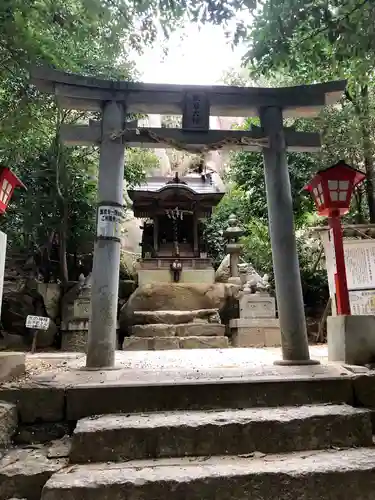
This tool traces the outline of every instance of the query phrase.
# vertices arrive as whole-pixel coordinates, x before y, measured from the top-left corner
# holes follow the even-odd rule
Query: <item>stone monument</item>
[[[73,307],[69,306],[66,309],[66,314],[63,318],[61,326],[62,336],[62,343],[61,347],[63,351],[86,352],[86,348],[88,335],[88,328],[91,309],[91,273],[86,278],[81,274],[79,278],[79,290],[77,295],[73,302]]]
[[[275,299],[269,295],[268,290],[269,286],[264,276],[262,283],[255,284],[256,292],[252,294],[253,284],[250,279],[246,284],[239,299],[239,318],[230,320],[229,324],[232,334],[232,347],[273,347],[281,345],[281,337],[279,321],[276,317]]]

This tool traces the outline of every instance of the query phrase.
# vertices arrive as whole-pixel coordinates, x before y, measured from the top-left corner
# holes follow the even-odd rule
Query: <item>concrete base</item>
[[[364,365],[375,361],[375,316],[371,315],[367,316],[354,315],[352,316],[328,316],[327,325],[328,357],[329,361],[337,361],[352,365]]]
[[[155,283],[173,283],[173,275],[169,269],[156,269],[152,270],[144,269],[140,269],[138,272],[138,282],[139,286]],[[209,269],[183,269],[181,273],[179,283],[196,283],[213,284],[215,281],[215,272],[213,268]]]
[[[68,331],[62,332],[61,349],[62,351],[71,352],[80,352],[85,353],[87,344],[88,334],[88,330]]]
[[[233,284],[239,286],[243,285],[242,284],[241,278],[239,277],[229,277],[228,279],[228,283]]]
[[[244,319],[231,319],[229,324],[232,332],[232,347],[277,347],[281,345],[281,334],[279,324],[279,320],[274,318]]]
[[[24,353],[12,352],[0,352],[0,383],[8,381],[25,373],[25,359],[26,357]]]
[[[86,349],[88,337],[89,323],[89,319],[83,319],[75,318],[66,322],[62,322],[61,335],[62,337],[61,350],[67,352],[79,352],[86,353]],[[117,322],[117,332],[119,329],[119,325]]]

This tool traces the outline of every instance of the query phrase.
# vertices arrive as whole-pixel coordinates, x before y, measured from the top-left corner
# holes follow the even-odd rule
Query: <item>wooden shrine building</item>
[[[214,271],[211,261],[207,256],[207,252],[204,241],[202,221],[211,215],[213,207],[217,205],[224,194],[211,175],[189,174],[180,178],[176,172],[174,177],[163,177],[159,176],[149,177],[138,187],[128,192],[133,204],[134,216],[145,219],[143,224],[142,251],[142,257],[138,274],[139,284],[176,281],[183,282],[199,282],[214,283]],[[176,264],[178,269],[176,273]]]

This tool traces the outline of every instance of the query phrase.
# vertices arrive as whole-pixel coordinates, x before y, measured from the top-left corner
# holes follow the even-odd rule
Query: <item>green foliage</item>
[[[208,251],[214,262],[215,267],[219,267],[218,266],[225,255],[225,240],[223,236],[223,231],[228,227],[228,219],[231,214],[235,214],[241,224],[249,218],[249,209],[250,209],[247,195],[240,187],[232,187],[215,209],[211,218],[205,221],[204,235]]]
[[[242,257],[246,262],[250,262],[260,274],[268,273],[273,284],[273,268],[271,247],[269,237],[267,203],[262,156],[258,153],[249,153],[239,152],[231,156],[229,177],[232,183],[231,188],[216,208],[210,220],[206,222],[205,233],[207,240],[209,252],[217,267],[225,255],[225,243],[222,233],[227,228],[229,215],[233,213],[237,216],[239,223],[243,228],[245,233],[242,239],[243,247]],[[308,154],[296,153],[288,153],[288,160],[297,237],[297,242],[305,301],[307,306],[324,307],[327,296],[327,283],[326,272],[318,266],[320,249],[319,243],[306,237],[305,227],[310,224],[317,224],[317,215],[310,195],[302,189],[308,183],[314,173],[321,168],[320,157]]]
[[[374,64],[375,47],[373,18],[375,10],[373,2],[366,0],[347,0],[343,2],[320,0],[312,0],[308,2],[301,0],[286,0],[280,3],[269,0],[262,3],[261,7],[255,14],[251,30],[245,34],[252,43],[248,56],[258,74],[273,73],[283,70],[293,75],[297,74],[306,81],[318,78],[348,77],[357,85],[359,76],[362,82],[367,81]]]
[[[266,191],[263,168],[263,160],[261,155],[257,153],[249,153],[239,152],[232,156],[230,176],[234,182],[246,191],[249,199],[250,211],[251,215],[264,222],[268,219]],[[288,161],[292,193],[295,220],[297,228],[303,226],[308,216],[314,211],[312,199],[303,190],[304,186],[308,183],[312,176],[319,168],[319,161],[314,156],[300,153],[288,153]]]
[[[61,122],[73,123],[93,117],[89,114],[74,112],[58,113],[53,98],[38,93],[30,84],[28,72],[30,65],[41,63],[48,64],[65,70],[110,78],[132,79],[136,75],[125,51],[153,36],[152,32],[141,31],[137,37],[133,37],[135,23],[142,27],[155,3],[142,9],[137,18],[135,9],[124,9],[128,5],[121,0],[102,2],[98,0],[70,0],[62,2],[4,0],[0,7],[0,164],[12,168],[27,185],[27,192],[17,192],[6,214],[1,220],[1,228],[7,232],[9,246],[24,253],[26,258],[35,252],[41,254],[46,248],[49,260],[60,266],[60,279],[68,279],[64,261],[71,255],[91,253],[93,245],[97,180],[98,151],[93,148],[66,148],[58,144],[58,127]],[[139,149],[128,150],[125,172],[126,185],[132,186],[141,180],[148,168],[158,166],[158,159],[153,153]]]
[[[291,83],[306,83],[343,78],[348,79],[348,87],[340,107],[330,111],[331,121],[324,122],[324,129],[328,147],[335,152],[335,161],[341,158],[353,162],[356,167],[363,168],[367,175],[366,192],[367,206],[364,208],[363,198],[358,202],[361,206],[359,219],[363,222],[363,218],[368,214],[371,222],[375,222],[375,179],[373,121],[375,100],[374,73],[375,50],[374,23],[375,6],[373,1],[363,0],[347,0],[343,2],[320,0],[287,0],[282,2],[264,1],[255,14],[252,26],[241,33],[248,41],[250,49],[246,57],[253,77],[263,76],[269,79],[276,76],[287,79]]]
[[[159,159],[153,151],[148,149],[134,148],[127,148],[126,153],[124,175],[127,187],[133,187],[139,183],[145,176],[147,172],[159,166]]]

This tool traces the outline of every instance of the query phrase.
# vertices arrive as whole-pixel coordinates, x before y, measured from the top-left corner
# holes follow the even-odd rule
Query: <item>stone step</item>
[[[134,337],[177,337],[218,336],[225,336],[225,325],[217,323],[184,323],[175,325],[156,323],[157,324],[137,325],[131,326],[131,332]]]
[[[16,404],[8,403],[0,401],[0,450],[3,448],[8,448],[11,444],[12,438],[16,432],[18,424],[18,418]]]
[[[208,323],[213,322],[220,322],[220,318],[218,315],[218,309],[201,309],[197,310],[186,311],[174,310],[170,311],[166,310],[146,311],[134,311],[132,318],[133,325],[162,324],[178,324],[196,322],[204,322]]]
[[[149,458],[195,456],[230,455],[251,453],[256,451],[264,453],[276,453],[337,447],[372,446],[372,438],[371,411],[355,409],[347,405],[316,405],[298,407],[212,411],[196,411],[124,415],[108,415],[80,420],[74,432],[70,458],[71,462],[78,463],[118,461]]]
[[[146,337],[133,336],[125,338],[123,344],[123,350],[162,350],[185,349],[191,349],[214,348],[218,349],[223,348],[227,348],[229,345],[229,341],[227,337],[220,335],[222,336],[196,336],[180,337],[172,336],[158,337],[144,336]],[[225,325],[216,325],[220,327]]]
[[[351,403],[353,398],[353,390],[350,378],[340,377],[328,378],[327,374],[332,373],[332,368],[323,366],[313,367],[314,377],[301,378],[301,367],[296,367],[293,375],[289,368],[279,377],[248,380],[235,379],[215,382],[202,380],[202,374],[194,378],[190,372],[182,373],[186,378],[184,383],[176,382],[176,377],[166,378],[164,382],[150,385],[147,378],[131,384],[114,380],[112,384],[98,382],[87,385],[72,386],[67,389],[65,400],[54,401],[55,392],[48,387],[40,389],[39,406],[32,405],[31,396],[27,398],[27,392],[23,398],[24,420],[30,421],[46,413],[52,404],[64,403],[65,417],[68,421],[76,421],[84,417],[105,414],[187,410],[206,410],[236,408],[244,408],[310,405],[314,404]],[[283,372],[284,367],[275,367],[275,373]],[[218,376],[222,375],[222,369],[219,369]]]
[[[188,499],[193,500],[267,500],[271,499],[284,500],[296,499],[311,500],[369,500],[374,498],[375,484],[375,453],[373,448],[358,448],[349,450],[337,450],[293,453],[284,455],[269,455],[260,457],[256,454],[244,457],[237,456],[169,459],[120,463],[106,463],[82,465],[74,465],[52,476],[43,489],[42,500],[102,500],[106,499],[159,500],[163,498],[170,500]]]
[[[40,446],[10,449],[0,460],[0,499],[4,500],[14,498],[32,500],[40,500],[43,487],[52,474],[60,470],[67,465],[67,457],[69,450],[65,453],[61,453],[61,448],[56,454],[54,451],[54,446],[49,445],[47,446]]]

